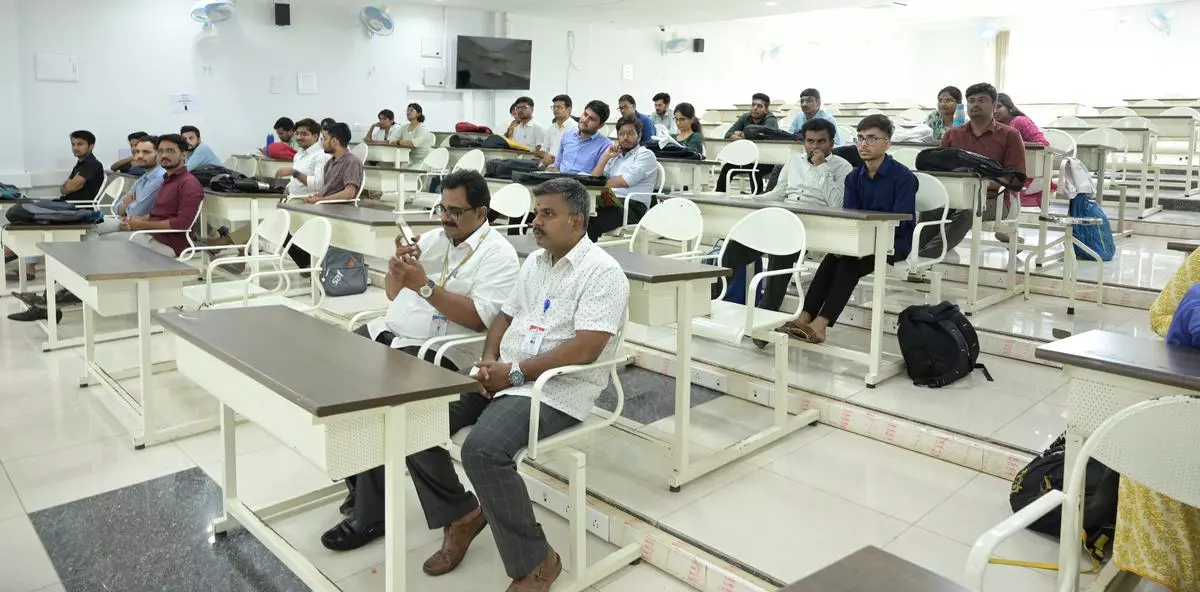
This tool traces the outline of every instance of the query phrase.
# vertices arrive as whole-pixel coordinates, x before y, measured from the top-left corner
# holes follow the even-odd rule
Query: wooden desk
[[[83,350],[86,372],[79,385],[101,384],[114,396],[118,408],[132,418],[140,433],[135,432],[132,443],[138,448],[209,430],[216,426],[210,418],[164,428],[156,427],[156,403],[159,394],[153,387],[153,372],[173,369],[172,362],[153,364],[151,358],[151,310],[181,306],[187,301],[182,292],[183,283],[197,276],[197,269],[130,241],[90,241],[86,243],[39,243],[46,259],[47,310],[56,310],[55,281],[82,300],[84,333]],[[95,358],[95,328],[93,313],[108,316],[137,314],[139,362],[137,369],[108,372]],[[139,395],[131,395],[118,381],[139,376]]]
[[[868,546],[779,591],[786,592],[968,592],[967,588],[921,567],[873,546]]]
[[[398,168],[409,162],[411,149],[388,144],[367,144],[368,148],[366,161],[377,162],[394,166]]]
[[[42,255],[42,250],[37,246],[41,243],[56,242],[78,242],[95,225],[91,224],[42,225],[16,225],[5,222],[0,229],[0,246],[9,248],[19,257],[17,261],[18,281],[18,292],[28,292],[28,282],[26,266],[23,262],[28,258]],[[0,279],[0,294],[8,295],[7,272]]]
[[[409,214],[398,214],[388,210],[360,207],[344,203],[321,204],[283,203],[279,207],[290,212],[293,233],[313,216],[327,217],[331,224],[331,245],[387,260],[395,251],[395,238],[398,232],[397,221],[402,217],[417,235],[441,227],[441,220],[423,213]]]
[[[1200,393],[1200,349],[1169,345],[1160,340],[1143,339],[1107,331],[1093,330],[1038,347],[1034,354],[1036,358],[1062,364],[1064,374],[1070,378],[1069,386],[1064,475],[1069,475],[1078,458],[1078,453],[1086,438],[1107,419],[1124,408],[1143,401],[1172,395]],[[1074,534],[1064,532],[1061,536],[1066,540],[1073,538]],[[1093,584],[1090,590],[1104,589]]]
[[[382,465],[386,468],[385,519],[385,589],[394,592],[406,590],[405,535],[406,455],[449,443],[448,404],[473,386],[474,380],[376,343],[282,306],[161,313],[157,318],[167,332],[174,333],[179,370],[219,399],[224,461],[222,485],[224,515],[213,523],[213,532],[221,537],[240,523],[313,590],[331,591],[339,588],[267,524],[271,519],[317,507],[346,495],[340,483],[253,511],[238,497],[235,414],[248,419],[307,458],[333,481]],[[280,348],[279,335],[288,335],[288,347]]]
[[[1140,153],[1140,195],[1144,204],[1147,195],[1151,197],[1152,205],[1148,208],[1144,207],[1139,217],[1148,216],[1161,210],[1158,201],[1160,175],[1156,175],[1152,193],[1149,193],[1149,180],[1151,169],[1155,168],[1155,144],[1157,137],[1157,131],[1150,128],[1113,128],[1126,138],[1128,153]],[[1095,127],[1068,127],[1050,126],[1045,129],[1058,129],[1068,133],[1077,140],[1085,132]],[[1124,172],[1130,170],[1129,161],[1123,161],[1121,168]]]
[[[895,229],[901,221],[911,220],[913,215],[834,208],[811,208],[791,202],[769,202],[714,193],[695,193],[682,196],[693,201],[700,209],[704,218],[706,242],[724,238],[736,223],[754,210],[766,207],[780,207],[797,215],[805,226],[806,250],[859,257],[875,256],[870,333],[870,350],[865,352],[824,344],[809,344],[793,339],[792,346],[816,351],[866,365],[868,369],[864,380],[869,388],[902,371],[903,365],[899,357],[884,353],[882,341],[887,270],[886,256],[892,249]]]

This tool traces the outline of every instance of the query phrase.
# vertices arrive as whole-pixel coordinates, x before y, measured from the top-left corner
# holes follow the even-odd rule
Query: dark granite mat
[[[625,395],[625,405],[622,413],[623,417],[642,424],[648,424],[674,415],[676,379],[648,370],[633,366],[629,366],[618,372]],[[693,384],[691,388],[691,401],[692,407],[711,401],[724,395],[711,389]],[[609,411],[615,410],[616,396],[615,391],[611,385],[602,392],[595,405]]]

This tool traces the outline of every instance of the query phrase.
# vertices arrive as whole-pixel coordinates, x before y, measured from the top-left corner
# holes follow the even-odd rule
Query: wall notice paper
[[[297,90],[298,94],[318,94],[318,81],[316,73],[297,73]]]
[[[273,76],[269,78],[269,90],[271,94],[283,94],[283,79],[279,77]]]
[[[196,94],[181,93],[183,94],[174,94],[170,95],[171,108],[173,113],[191,113],[199,111],[198,98]]]

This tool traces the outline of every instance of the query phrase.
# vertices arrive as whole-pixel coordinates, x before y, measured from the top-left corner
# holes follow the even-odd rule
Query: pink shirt
[[[1008,125],[1017,130],[1024,142],[1029,143],[1035,143],[1044,146],[1049,146],[1049,142],[1040,129],[1029,117],[1021,115],[1014,118]]]

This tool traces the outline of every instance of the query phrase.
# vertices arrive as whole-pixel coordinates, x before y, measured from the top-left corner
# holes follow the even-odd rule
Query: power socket
[[[766,406],[770,405],[772,387],[765,385],[750,382],[748,390],[748,399],[756,402],[762,405]]]

